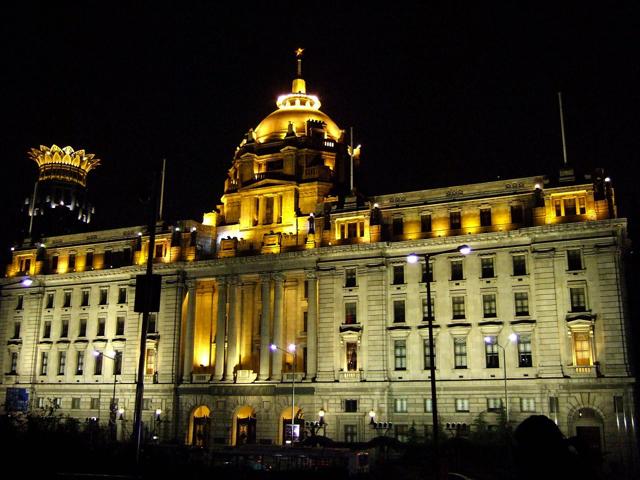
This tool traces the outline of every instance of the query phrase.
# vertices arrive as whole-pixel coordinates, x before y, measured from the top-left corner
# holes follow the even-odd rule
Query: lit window
[[[357,342],[346,342],[346,353],[347,371],[358,371],[357,346]]]
[[[145,369],[146,375],[153,375],[156,371],[155,367],[156,357],[156,353],[155,349],[149,348],[146,353],[146,362]]]
[[[344,324],[357,324],[357,302],[345,302],[345,317]]]
[[[430,398],[426,398],[424,401],[424,409],[425,413],[430,412],[432,412],[432,399]]]
[[[575,358],[575,366],[592,366],[591,343],[591,337],[589,332],[573,332],[573,343]]]
[[[66,352],[61,351],[63,352],[59,352],[58,357],[58,375],[63,375],[65,374],[66,364]]]
[[[357,283],[356,270],[356,268],[346,268],[345,271],[345,287],[356,287]]]
[[[465,300],[464,296],[451,296],[452,304],[452,319],[465,319]]]
[[[491,278],[495,277],[494,262],[494,257],[481,257],[481,278]]]
[[[486,368],[499,368],[499,354],[498,349],[497,340],[495,336],[490,336],[492,337],[487,337],[488,341],[485,340],[485,348]]]
[[[586,301],[586,293],[584,287],[571,287],[570,290],[570,294],[571,312],[583,312],[587,310]]]
[[[521,398],[520,401],[521,407],[521,411],[524,412],[534,412],[536,411],[535,400],[534,398]]]
[[[344,425],[344,438],[345,443],[353,443],[357,442],[357,425]]]
[[[497,315],[496,294],[483,294],[482,298],[483,300],[483,314],[484,318],[495,318]]]
[[[431,367],[431,357],[430,352],[429,339],[423,339],[424,362],[424,369],[428,371]],[[436,350],[435,343],[434,341],[433,358],[433,362],[435,368],[436,364]]]
[[[518,361],[519,367],[532,367],[532,354],[531,335],[519,335],[518,338],[517,349],[518,347]]]
[[[406,348],[406,340],[396,340],[394,343],[394,362],[395,370],[406,370],[406,358],[407,353]]]
[[[40,375],[47,375],[48,371],[48,352],[43,352],[42,351],[41,356]]]
[[[469,412],[469,400],[467,399],[456,399],[455,402],[455,406],[456,412]]]
[[[423,298],[422,301],[423,317],[423,321],[429,322],[429,306],[426,298]],[[435,302],[433,296],[431,299],[431,306],[430,304],[431,310],[431,320],[435,320],[436,316],[435,307]]]
[[[467,368],[467,349],[466,338],[455,337],[454,340],[454,353],[455,369],[463,369]]]
[[[529,316],[529,309],[528,292],[514,292],[515,314],[517,316]]]
[[[394,413],[407,413],[408,411],[408,402],[406,398],[396,398],[394,401]]]
[[[75,371],[76,375],[82,375],[84,372],[84,368],[85,352],[83,351],[78,351],[76,355],[76,369]]]
[[[493,397],[491,398],[487,398],[487,410],[490,412],[499,412],[502,408],[502,398]]]

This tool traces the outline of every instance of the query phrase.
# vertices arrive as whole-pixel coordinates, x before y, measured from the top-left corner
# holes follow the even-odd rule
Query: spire
[[[292,84],[292,93],[296,94],[300,93],[302,94],[306,94],[306,85],[304,80],[302,77],[302,55],[305,49],[301,48],[297,48],[295,51],[297,62],[297,71],[296,76]]]

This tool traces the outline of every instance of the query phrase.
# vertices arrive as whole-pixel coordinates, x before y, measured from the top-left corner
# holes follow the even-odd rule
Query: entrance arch
[[[577,408],[571,419],[571,429],[580,444],[586,449],[586,453],[592,458],[598,458],[601,454],[603,450],[604,428],[604,423],[601,415],[597,410],[587,407]]]
[[[233,423],[231,443],[233,445],[253,444],[256,443],[256,425],[257,423],[255,411],[253,407],[245,405],[236,410],[233,417]]]
[[[189,419],[189,425],[186,444],[194,446],[203,447],[208,447],[210,421],[211,410],[205,405],[201,405],[193,409]]]
[[[294,441],[301,441],[302,439],[304,427],[304,417],[302,409],[298,406],[293,407],[289,406],[282,410],[279,417],[278,438],[278,444],[284,444],[290,439],[291,423],[292,411],[295,415],[294,422],[294,426],[297,425],[297,437]]]

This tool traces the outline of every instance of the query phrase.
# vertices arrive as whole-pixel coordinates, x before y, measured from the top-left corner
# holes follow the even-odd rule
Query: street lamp
[[[369,423],[372,428],[377,431],[380,430],[385,430],[385,433],[393,427],[393,423],[389,421],[385,422],[379,422],[375,421],[376,413],[374,410],[370,410],[369,413],[370,421]]]
[[[116,439],[116,415],[118,411],[116,401],[116,389],[118,369],[117,361],[118,357],[117,352],[111,352],[110,351],[111,355],[94,349],[93,353],[94,357],[98,358],[99,357],[108,358],[114,362],[113,373],[114,377],[113,388],[113,392],[110,406],[110,410],[109,423],[112,435],[112,439]]]
[[[433,335],[433,319],[431,299],[431,286],[432,276],[430,273],[430,260],[432,256],[450,253],[459,253],[463,255],[467,255],[471,252],[471,248],[467,245],[462,245],[454,249],[432,253],[423,253],[427,275],[426,277],[427,312],[429,347],[431,399],[432,405],[433,438],[434,450],[434,468],[437,478],[440,474],[439,455],[438,409],[437,405],[435,364],[434,346]],[[407,263],[414,264],[419,261],[419,256],[414,253],[407,256]]]
[[[281,351],[285,353],[290,353],[293,355],[292,374],[292,402],[291,425],[291,438],[290,442],[293,446],[294,438],[295,412],[295,370],[297,358],[296,344],[291,343],[288,346],[287,350],[281,348],[275,344],[271,344],[270,348],[273,353],[277,350]]]
[[[501,349],[503,354],[503,372],[504,386],[505,408],[505,417],[507,426],[509,422],[509,409],[508,398],[507,383],[506,360],[506,351],[504,347],[497,342],[497,337],[485,336],[484,339],[486,344],[491,344],[495,345]],[[508,337],[511,342],[517,340],[517,335],[513,333]]]
[[[318,413],[319,420],[315,421],[309,421],[305,422],[305,426],[311,431],[311,435],[312,437],[316,436],[320,428],[326,429],[326,424],[324,419],[325,413],[325,409],[321,408]]]

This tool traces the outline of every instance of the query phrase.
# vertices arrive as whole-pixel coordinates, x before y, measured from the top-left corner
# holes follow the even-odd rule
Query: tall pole
[[[293,353],[292,376],[292,407],[291,430],[291,444],[293,447],[294,439],[294,427],[295,421],[294,423],[295,415],[295,371],[297,356],[297,352],[295,349]]]
[[[507,381],[506,358],[506,349],[500,345],[496,342],[497,345],[502,349],[503,355],[503,368],[504,384],[505,406],[505,415],[507,426],[509,422],[509,405],[507,389]]]
[[[139,464],[142,435],[142,407],[144,391],[144,373],[146,350],[146,339],[149,319],[151,296],[152,295],[148,294],[145,302],[140,333],[139,360],[136,381],[136,387],[134,429],[134,439],[136,447],[136,464]],[[148,252],[146,270],[147,281],[150,286],[152,277],[157,213],[157,184],[155,173],[152,177],[152,191],[150,205],[150,214],[148,227],[149,235]]]
[[[431,289],[430,254],[426,253],[424,255],[427,276],[426,280],[427,304],[428,335],[429,341],[429,354],[430,366],[429,364],[432,411],[433,433],[433,444],[434,448],[433,463],[436,478],[439,478],[440,472],[438,414],[437,404],[436,383],[435,358],[434,352],[433,329],[433,320],[431,298]]]
[[[567,160],[566,141],[565,134],[564,119],[563,112],[562,97],[562,93],[558,92],[559,109],[560,113],[561,134],[562,138],[563,156],[564,165],[567,166]]]

